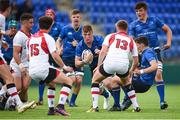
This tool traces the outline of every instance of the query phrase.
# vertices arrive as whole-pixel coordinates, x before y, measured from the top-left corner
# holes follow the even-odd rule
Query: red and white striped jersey
[[[120,62],[125,63],[129,63],[129,54],[131,54],[133,56],[138,56],[138,52],[137,47],[133,39],[125,33],[123,32],[117,32],[119,33],[115,33],[107,35],[104,40],[103,45],[108,46],[109,48],[107,55],[105,59],[105,61]]]
[[[54,38],[53,38],[48,34],[42,31],[40,31],[38,32],[30,38],[27,42],[28,52],[27,50],[29,57],[29,72],[35,72],[42,69],[43,70],[49,68],[50,65],[48,61],[49,61],[49,55],[55,51],[56,51],[56,47]]]

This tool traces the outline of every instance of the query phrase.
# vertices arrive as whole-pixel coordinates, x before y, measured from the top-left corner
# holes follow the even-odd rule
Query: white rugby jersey
[[[4,15],[0,14],[0,30],[6,31],[5,30],[5,19],[6,19]],[[0,54],[2,54],[1,51],[1,43],[0,46]],[[3,36],[2,37],[1,35],[0,40],[2,40]]]
[[[31,34],[26,34],[22,31],[21,30],[17,32],[13,40],[13,46],[20,46],[21,47],[21,51],[19,55],[21,60],[21,64],[22,62],[24,66],[27,67],[28,67],[28,58],[26,52],[26,44],[27,40],[31,37]],[[14,61],[14,57],[11,61],[11,64],[17,64],[15,60]]]
[[[133,39],[124,32],[117,32],[119,33],[115,33],[107,35],[104,40],[103,45],[108,46],[109,48],[107,55],[104,61],[104,62],[109,61],[114,62],[129,63],[129,54],[132,54],[132,56],[138,56],[138,52],[137,47]]]
[[[53,38],[48,34],[43,31],[40,31],[38,32],[29,39],[27,43],[28,51],[27,50],[29,57],[29,72],[31,73],[35,73],[37,71],[41,70],[48,69],[50,65],[48,61],[49,59],[49,54],[54,53],[52,52],[56,51],[56,47],[54,38]]]

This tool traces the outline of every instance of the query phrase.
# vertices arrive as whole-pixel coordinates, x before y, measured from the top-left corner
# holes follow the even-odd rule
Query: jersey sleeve
[[[83,50],[82,51],[82,46],[81,42],[79,42],[76,48],[76,51],[75,56],[81,57]]]
[[[149,51],[145,53],[145,57],[148,62],[151,62],[153,60],[158,60],[156,58],[156,54],[153,52],[149,50]]]
[[[101,49],[104,39],[102,36],[99,36],[98,39],[98,49]]]
[[[63,27],[59,35],[59,37],[63,40],[65,38],[66,34],[66,29],[67,28]]]
[[[129,26],[128,34],[133,37],[135,37],[135,36],[134,23],[131,23]]]
[[[133,39],[132,38],[130,45],[131,43],[130,47],[132,55],[133,56],[138,56],[138,50],[136,45]]]
[[[19,36],[21,35],[17,33],[14,38],[13,41],[13,46],[18,46],[22,47],[23,45],[23,40],[22,42],[23,37],[21,36]]]
[[[48,46],[48,51],[49,49],[50,54],[54,52],[55,50],[56,52],[56,47],[54,38],[47,34],[46,34],[45,38]]]
[[[165,25],[164,24],[160,19],[156,17],[155,19],[157,27],[160,28],[161,28]]]
[[[102,44],[102,45],[109,46],[109,41],[111,37],[112,34],[110,34],[106,36]]]

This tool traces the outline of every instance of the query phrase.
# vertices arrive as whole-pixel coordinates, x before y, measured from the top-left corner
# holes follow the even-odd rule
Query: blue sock
[[[43,101],[43,96],[44,92],[45,84],[43,81],[40,81],[39,84],[39,101]]]
[[[159,81],[161,82],[156,82],[156,86],[157,85],[156,87],[160,98],[160,103],[163,102],[164,102],[164,81]]]
[[[114,106],[119,106],[120,108],[120,103],[119,105],[120,99],[120,87],[117,87],[112,89],[112,94],[114,101]]]
[[[75,104],[76,98],[77,98],[77,94],[73,93],[70,101],[70,104]]]
[[[110,97],[109,96],[109,94],[107,90],[105,88],[102,93],[100,94],[106,98]]]

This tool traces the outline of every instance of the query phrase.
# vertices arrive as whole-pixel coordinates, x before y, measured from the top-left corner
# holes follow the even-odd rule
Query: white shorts
[[[50,67],[47,67],[47,69],[41,69],[34,71],[36,70],[32,71],[30,69],[29,73],[30,77],[34,80],[39,83],[40,81],[44,81],[48,83],[56,78],[61,71],[58,69],[52,66],[48,66]]]
[[[129,68],[129,63],[122,63],[118,62],[120,63],[115,62],[113,63],[114,62],[108,63],[110,62],[104,62],[103,64],[103,68],[106,73],[110,74],[114,74],[114,73],[122,75],[128,72]]]
[[[12,75],[13,74],[18,77],[21,77],[21,72],[19,67],[16,63],[12,62],[10,62],[10,66],[12,71]],[[24,67],[27,69],[28,71],[28,67]],[[26,66],[27,66],[27,65],[26,64]]]

